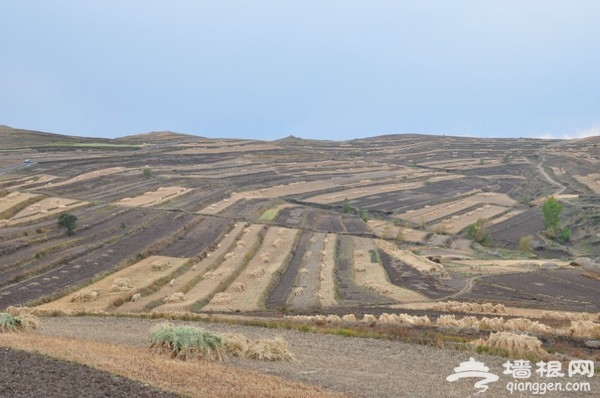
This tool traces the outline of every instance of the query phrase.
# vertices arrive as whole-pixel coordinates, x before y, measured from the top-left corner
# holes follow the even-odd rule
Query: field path
[[[543,164],[545,160],[545,155],[543,154],[542,153],[540,161],[537,165],[537,168],[539,172],[550,184],[555,186],[559,188],[558,189],[553,195],[555,196],[559,195],[566,190],[567,187],[554,180],[545,170],[543,167]]]
[[[490,384],[484,397],[525,397],[524,393],[509,393],[505,387],[513,379],[502,374],[504,358],[481,355],[476,353],[407,344],[394,341],[315,334],[297,331],[205,322],[183,322],[214,332],[240,332],[253,339],[280,336],[286,340],[297,360],[290,362],[266,362],[232,358],[226,360],[225,365],[250,369],[347,393],[359,397],[466,397],[475,395],[474,383],[479,379],[464,379],[450,383],[445,378],[453,373],[455,368],[472,357],[489,367],[489,371],[500,376],[499,382]],[[150,327],[163,320],[101,317],[56,317],[41,319],[41,327],[36,333],[82,339],[105,341],[136,346],[146,346]],[[600,377],[586,378],[565,379],[565,381],[589,381],[592,393],[578,393],[577,397],[594,396],[600,389]],[[528,381],[546,382],[535,374]],[[549,391],[545,396],[552,397],[562,396]]]

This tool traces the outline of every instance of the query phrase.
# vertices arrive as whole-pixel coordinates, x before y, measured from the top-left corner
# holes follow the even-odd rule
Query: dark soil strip
[[[161,255],[175,257],[194,257],[207,248],[219,240],[219,238],[225,231],[233,222],[226,219],[213,217],[209,217],[204,219],[200,222],[190,227],[185,235],[180,237],[171,245],[160,252]]]
[[[96,249],[70,260],[61,266],[48,272],[0,290],[0,306],[19,305],[55,293],[68,290],[72,286],[88,281],[101,272],[114,271],[116,266],[125,261],[132,261],[135,256],[144,253],[140,259],[146,255],[157,254],[170,244],[177,231],[189,222],[193,216],[162,212],[158,214],[145,226],[131,235],[125,236],[113,243]],[[12,294],[6,295],[9,291]]]
[[[378,304],[389,304],[394,303],[394,301],[363,288],[357,286],[354,281],[353,272],[353,244],[352,237],[339,235],[336,248],[336,264],[334,272],[335,280],[338,296],[338,301],[342,305],[350,305],[354,306]]]
[[[425,275],[412,267],[399,260],[392,257],[387,253],[380,249],[379,252],[382,264],[388,275],[391,282],[395,285],[412,290],[416,291],[430,298],[437,298],[444,297],[456,292],[456,290],[442,284],[432,276]]]
[[[135,397],[154,398],[170,398],[179,396],[143,384],[139,382],[118,376],[113,375],[108,372],[91,368],[86,366],[58,360],[46,356],[2,348],[0,352],[0,378],[2,386],[0,396],[16,398],[35,397],[55,398],[72,397],[76,396],[90,398],[118,397],[129,398]]]
[[[284,307],[287,300],[294,286],[297,275],[302,262],[311,233],[308,231],[301,231],[301,237],[287,268],[281,277],[279,282],[265,303],[266,308],[273,309]]]

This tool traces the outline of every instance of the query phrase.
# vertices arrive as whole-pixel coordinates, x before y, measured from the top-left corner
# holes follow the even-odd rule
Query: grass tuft
[[[175,326],[168,322],[162,323],[153,328],[150,333],[150,346],[155,352],[164,353],[168,353],[174,358],[185,360],[192,359],[215,360],[223,360],[223,341],[219,336],[202,330],[198,328],[187,326]]]

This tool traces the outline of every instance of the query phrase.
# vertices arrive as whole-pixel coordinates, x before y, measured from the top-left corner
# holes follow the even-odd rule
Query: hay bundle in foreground
[[[521,334],[516,334],[508,332],[500,332],[490,334],[489,338],[485,341],[483,345],[493,350],[505,353],[509,356],[515,358],[528,358],[545,359],[549,357],[548,353],[542,348],[541,341],[535,337]]]
[[[573,320],[568,330],[568,333],[570,336],[582,338],[592,338],[596,339],[600,338],[600,324],[591,321],[585,320]]]
[[[150,346],[155,352],[162,353],[168,353],[174,358],[185,360],[191,359],[214,360],[223,360],[222,339],[216,335],[191,326],[174,326],[172,323],[162,323],[151,329],[150,334]]]
[[[288,344],[282,337],[277,337],[272,340],[264,339],[260,339],[250,344],[245,353],[245,357],[251,359],[273,361],[281,360],[283,361],[292,360],[295,358],[288,349]]]

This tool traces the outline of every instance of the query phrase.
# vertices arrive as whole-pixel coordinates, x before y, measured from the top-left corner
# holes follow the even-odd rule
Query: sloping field
[[[86,287],[52,302],[39,306],[39,310],[62,310],[66,312],[75,311],[105,311],[111,309],[115,302],[128,300],[140,290],[148,287],[158,280],[171,273],[189,259],[158,256],[151,256]]]
[[[195,296],[196,292],[188,293],[191,290],[203,279],[206,272],[215,268],[222,261],[224,256],[233,249],[237,240],[240,238],[245,227],[243,223],[237,223],[230,232],[224,235],[220,241],[214,240],[212,248],[214,250],[208,252],[205,257],[198,262],[194,263],[185,273],[179,275],[174,279],[163,285],[160,289],[153,293],[147,295],[143,295],[135,301],[126,302],[114,311],[119,313],[141,312],[150,307],[155,307],[154,311],[163,312],[187,311],[194,302],[188,298]],[[178,302],[165,303],[164,299],[169,297],[178,292],[183,294]],[[201,290],[196,287],[196,291]],[[158,306],[154,305],[158,302]]]
[[[0,214],[5,211],[19,204],[37,196],[38,195],[30,193],[24,192],[20,192],[14,191],[3,197],[0,197]]]
[[[274,278],[282,273],[283,268],[287,266],[296,241],[298,230],[276,227],[270,227],[264,236],[262,244],[239,275],[224,292],[214,297],[204,309],[208,311],[256,311],[263,308],[272,284],[277,282]]]
[[[516,202],[505,194],[491,193],[478,193],[464,198],[432,206],[426,206],[418,210],[410,210],[404,213],[396,215],[397,217],[403,219],[416,223],[430,223],[436,220],[445,218],[455,213],[466,211],[466,209],[484,207],[489,204],[491,210],[491,205],[498,205],[490,211],[492,216],[496,215],[508,210],[510,206],[514,205]],[[484,215],[475,215],[476,218],[485,217]],[[499,211],[501,205],[503,210]]]
[[[408,289],[402,288],[391,283],[387,274],[382,265],[379,250],[375,245],[371,239],[354,237],[354,270],[355,280],[357,285],[400,302],[426,301],[427,297]]]
[[[79,182],[85,181],[103,176],[121,173],[128,170],[123,167],[113,167],[109,168],[96,170],[78,175],[77,176],[63,181],[55,182],[48,182],[48,187],[55,187],[72,184]]]
[[[187,188],[175,186],[170,187],[160,187],[153,191],[145,192],[143,195],[131,198],[126,197],[120,200],[118,204],[123,206],[138,207],[145,207],[160,204],[160,203],[173,198],[179,195],[183,195],[190,190]]]
[[[40,218],[46,217],[57,214],[83,206],[87,205],[87,202],[64,198],[47,198],[27,207],[9,219],[4,221],[4,225],[11,225],[30,222]]]
[[[600,174],[589,174],[584,176],[580,175],[575,175],[574,178],[581,183],[585,185],[596,194],[600,194]]]
[[[252,225],[244,228],[242,235],[229,247],[229,251],[222,256],[215,255],[215,262],[210,265],[207,271],[202,274],[202,279],[195,285],[185,293],[182,299],[174,300],[156,308],[155,311],[163,312],[180,311],[188,311],[192,305],[200,302],[207,303],[217,296],[217,303],[219,298],[223,298],[223,302],[227,303],[226,297],[223,292],[242,270],[250,259],[254,256],[256,250],[261,244],[263,236],[265,232],[262,226]]]

